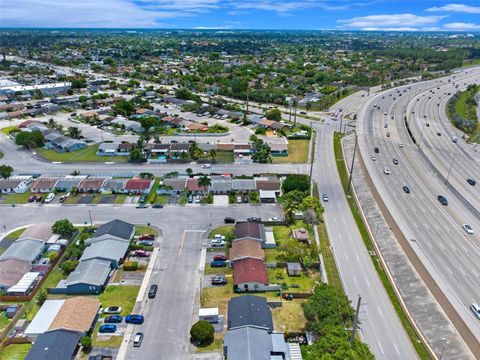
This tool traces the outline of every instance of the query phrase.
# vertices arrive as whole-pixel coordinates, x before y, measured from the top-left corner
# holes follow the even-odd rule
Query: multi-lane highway
[[[476,341],[467,341],[474,353],[478,355],[478,341],[480,337],[480,324],[468,308],[472,302],[479,302],[478,281],[480,277],[480,230],[473,235],[466,234],[461,225],[468,222],[474,229],[480,229],[480,218],[474,209],[478,206],[478,191],[466,182],[466,178],[478,176],[478,154],[473,151],[450,125],[441,113],[445,111],[443,104],[453,93],[451,82],[461,82],[462,86],[478,80],[480,69],[469,69],[457,72],[448,78],[412,84],[383,92],[368,101],[360,112],[357,129],[360,150],[367,169],[374,184],[395,220],[415,252],[462,319]],[[455,181],[453,189],[444,184],[449,171],[446,165],[452,157],[451,150],[463,164],[455,164],[449,180]],[[417,144],[422,136],[422,144],[420,149],[414,143],[408,133],[404,118],[407,113],[411,125]],[[438,194],[447,197],[449,201],[448,206],[442,206],[437,199]],[[421,122],[430,122],[428,126],[417,128]],[[458,138],[454,144],[450,138],[456,133]],[[409,194],[402,189],[408,185]],[[422,121],[416,121],[417,114]],[[462,336],[468,336],[463,330]]]

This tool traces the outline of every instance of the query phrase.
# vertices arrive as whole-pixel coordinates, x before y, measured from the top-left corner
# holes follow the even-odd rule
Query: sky
[[[278,29],[321,30],[325,29],[348,30],[428,31],[480,31],[480,0],[471,0],[460,2],[445,0],[0,0],[0,27],[93,28],[148,28],[199,29]]]

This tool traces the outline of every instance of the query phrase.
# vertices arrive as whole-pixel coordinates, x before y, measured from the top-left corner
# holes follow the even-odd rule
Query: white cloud
[[[437,12],[441,11],[446,12],[456,12],[474,14],[480,14],[480,7],[476,7],[464,4],[448,4],[443,6],[437,7],[432,7],[427,9],[427,11],[432,12]]]
[[[458,22],[454,23],[447,23],[443,25],[443,29],[445,30],[458,31],[480,30],[480,24],[468,23],[461,22]]]
[[[310,0],[299,1],[285,0],[241,0],[239,1],[231,1],[230,5],[237,9],[248,10],[246,9],[256,10],[271,11],[279,13],[288,13],[297,10],[302,10],[314,8],[318,8],[324,10],[340,10],[348,8],[348,5],[338,5],[338,3],[333,5],[324,1]]]
[[[370,30],[405,31],[423,30],[426,28],[430,28],[438,23],[438,21],[446,17],[447,16],[419,16],[412,14],[392,14],[390,15],[372,15],[360,17],[355,17],[350,19],[338,20],[341,28],[350,29]]]

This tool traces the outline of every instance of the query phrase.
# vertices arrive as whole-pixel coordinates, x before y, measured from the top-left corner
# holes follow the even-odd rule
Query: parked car
[[[462,226],[463,228],[468,234],[473,235],[474,233],[473,228],[468,224],[463,224]]]
[[[28,203],[33,202],[37,200],[37,196],[35,195],[28,197],[28,202],[30,202]]]
[[[403,186],[403,188],[402,188],[405,193],[410,193],[410,190],[408,186]]]
[[[152,299],[155,298],[158,288],[158,285],[154,284],[152,284],[149,289],[148,296],[148,298]]]
[[[214,256],[213,260],[216,261],[225,261],[227,260],[227,256],[226,255],[218,254]]]
[[[125,321],[126,323],[139,324],[143,324],[144,320],[144,318],[142,315],[136,314],[130,314],[126,316]]]
[[[103,311],[103,313],[108,314],[120,314],[122,310],[122,308],[118,306],[112,306],[105,308]]]
[[[154,204],[153,203],[152,208],[163,208],[163,205],[161,204]]]
[[[104,318],[104,323],[121,323],[123,319],[124,318],[120,315],[116,315],[118,314],[114,315],[111,315]]]
[[[225,240],[225,236],[220,234],[215,234],[214,237],[215,240]]]
[[[441,195],[438,195],[437,198],[440,203],[445,206],[449,205],[448,204],[448,202],[447,198]]]
[[[227,224],[233,224],[237,221],[234,218],[230,217],[225,217],[224,219],[224,223]]]
[[[328,194],[326,193],[325,192],[322,196],[322,198],[324,202],[328,202],[329,200]]]
[[[146,257],[144,258],[150,257],[150,252],[145,250],[135,250],[132,255],[132,256],[139,257]]]
[[[143,340],[143,333],[139,332],[140,333],[136,333],[133,342],[133,346],[136,347],[140,347]]]
[[[480,319],[480,306],[475,303],[472,303],[470,306],[471,311],[472,311],[477,318]]]
[[[139,236],[139,240],[155,240],[155,235],[151,234],[143,234]]]
[[[477,183],[476,182],[474,179],[470,179],[470,178],[466,180],[468,184],[469,184],[473,186]]]
[[[268,220],[271,222],[277,222],[281,221],[281,218],[274,216],[276,217],[272,217]]]
[[[115,333],[117,329],[116,325],[110,324],[104,324],[99,327],[99,333]]]
[[[153,246],[154,242],[150,240],[142,240],[138,242],[139,245],[146,246]]]
[[[241,196],[237,196],[236,199],[236,203],[238,204],[242,203],[242,197]]]
[[[55,197],[55,194],[53,193],[49,193],[45,199],[44,202],[47,203],[51,203]]]
[[[143,209],[148,208],[148,204],[140,203],[136,205],[136,208]]]
[[[226,242],[223,240],[219,240],[213,239],[211,243],[211,247],[222,247],[226,246]]]
[[[379,153],[379,148],[377,147],[375,147],[374,150],[375,153]]]
[[[139,198],[139,202],[141,203],[145,203],[147,199],[145,195],[143,195]]]
[[[261,218],[254,217],[250,217],[246,219],[248,220],[246,221],[251,222],[261,222]]]
[[[402,144],[401,142],[399,145],[400,148],[403,148],[404,146],[403,142]]]
[[[220,260],[215,260],[217,261],[212,261],[210,264],[210,265],[212,268],[217,267],[226,267],[226,261]]]
[[[227,282],[226,278],[224,274],[220,274],[213,276],[211,280],[211,284],[214,285],[223,285],[227,284]]]
[[[371,159],[372,161],[376,161],[376,157],[374,156],[372,156]]]

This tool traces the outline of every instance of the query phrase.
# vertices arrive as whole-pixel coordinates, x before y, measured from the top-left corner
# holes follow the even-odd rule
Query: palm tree
[[[68,136],[70,136],[72,138],[77,139],[79,138],[81,134],[81,129],[80,131],[78,127],[69,127],[67,131]]]
[[[215,149],[211,149],[209,152],[209,156],[210,156],[212,164],[215,161],[216,157],[217,154]]]
[[[305,105],[306,110],[307,112],[311,109],[312,105],[313,104],[309,101],[307,101]]]
[[[192,177],[193,171],[191,168],[187,168],[186,171],[187,175],[190,177]]]
[[[198,185],[204,188],[205,192],[210,185],[211,185],[211,181],[209,177],[206,175],[202,175],[198,180]]]

